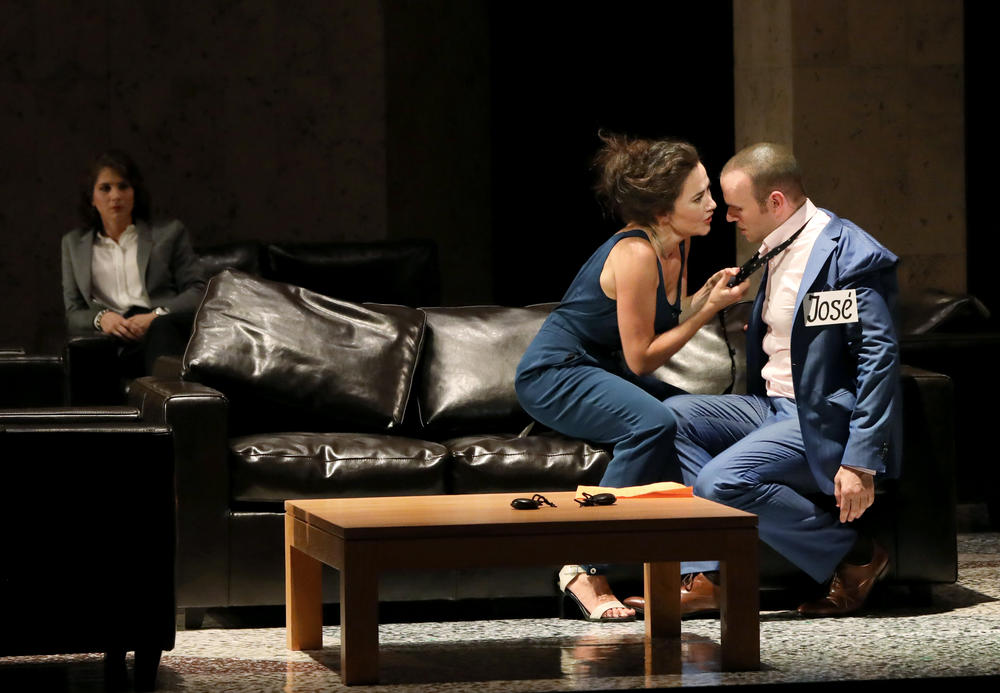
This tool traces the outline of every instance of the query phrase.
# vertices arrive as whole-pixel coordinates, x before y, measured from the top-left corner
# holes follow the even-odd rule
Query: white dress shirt
[[[791,367],[790,342],[795,310],[795,303],[807,263],[816,239],[821,231],[830,221],[829,215],[817,209],[809,199],[788,219],[764,239],[759,250],[761,257],[769,250],[778,246],[805,224],[802,232],[788,247],[768,262],[768,278],[762,314],[767,329],[762,346],[769,359],[761,371],[768,396],[795,399]],[[843,465],[859,472],[873,474],[874,470],[848,465]]]
[[[119,238],[117,242],[101,232],[96,235],[93,246],[91,290],[93,299],[108,308],[118,313],[123,313],[133,306],[151,307],[150,300],[143,280],[139,273],[137,253],[138,247],[138,234],[134,225],[129,225]]]
[[[816,239],[831,218],[826,213],[819,211],[809,199],[785,221],[764,239],[758,253],[762,256],[789,238],[805,223],[804,229],[786,249],[768,261],[768,275],[762,317],[767,327],[762,346],[769,359],[761,371],[768,396],[795,399],[791,366],[790,342],[797,295],[808,259]]]

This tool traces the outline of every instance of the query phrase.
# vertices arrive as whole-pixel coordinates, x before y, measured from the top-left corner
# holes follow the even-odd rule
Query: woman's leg
[[[518,382],[518,397],[525,410],[539,422],[567,436],[613,446],[613,456],[600,483],[605,486],[620,487],[644,484],[671,478],[674,471],[668,468],[671,462],[675,463],[674,444],[675,420],[671,410],[639,386],[600,367],[584,363],[539,369],[521,377]]]
[[[564,435],[613,446],[613,456],[600,483],[604,486],[617,487],[639,485],[667,478],[668,461],[675,461],[673,442],[675,425],[672,413],[657,399],[635,384],[588,362],[536,370],[518,378],[517,389],[521,404],[533,418]],[[603,574],[605,566],[587,564],[566,586],[589,610],[607,601],[613,594]],[[634,614],[632,609],[613,607],[604,612],[605,617],[616,618]]]

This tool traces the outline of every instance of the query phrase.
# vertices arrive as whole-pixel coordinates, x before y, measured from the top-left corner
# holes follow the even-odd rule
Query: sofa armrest
[[[228,605],[229,541],[229,478],[227,432],[228,401],[220,392],[199,384],[144,376],[134,381],[129,390],[129,403],[140,410],[144,421],[171,427],[174,434],[178,519],[177,592],[178,606],[182,608]]]
[[[45,407],[58,406],[65,403],[65,379],[63,357],[54,355],[34,355],[25,353],[22,348],[0,350],[0,407]]]
[[[895,516],[897,525],[897,538],[895,576],[899,581],[954,582],[957,578],[956,473],[954,431],[954,399],[952,381],[948,376],[904,365],[901,373],[904,413],[904,443],[902,472],[897,484]]]
[[[138,423],[142,421],[140,412],[137,408],[128,406],[95,406],[93,407],[36,407],[7,408],[0,410],[0,425],[36,424],[40,425],[63,424],[79,425],[84,424],[104,424],[108,425]]]

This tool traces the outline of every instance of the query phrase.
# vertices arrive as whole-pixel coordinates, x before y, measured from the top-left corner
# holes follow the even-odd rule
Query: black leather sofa
[[[275,281],[291,283],[325,295],[352,301],[369,301],[416,306],[440,303],[440,275],[437,244],[428,238],[391,241],[302,243],[242,241],[196,248],[201,265],[201,273],[207,279],[226,269],[235,269]],[[66,375],[66,397],[69,404],[76,406],[111,405],[125,403],[125,382],[107,375],[117,370],[117,340],[96,332],[92,335],[72,336],[67,340],[64,355]]]
[[[178,606],[185,608],[280,604],[283,600],[283,500],[290,498],[501,492],[541,492],[598,483],[610,456],[601,447],[541,430],[520,410],[512,387],[515,365],[552,305],[518,308],[483,306],[414,309],[396,305],[350,303],[232,270],[219,274],[209,283],[182,366],[182,378],[140,378],[128,395],[147,422],[171,426],[177,447],[178,557]],[[891,579],[929,595],[929,586],[957,578],[951,381],[938,374],[904,367],[905,469],[902,479],[881,484],[878,501],[865,517],[892,557]],[[742,327],[750,304],[743,302],[707,326],[656,375],[693,392],[741,392],[745,386]],[[381,601],[540,596],[554,594],[553,568],[386,575],[380,586]],[[762,586],[779,586],[802,580],[802,574],[762,544]],[[326,601],[337,601],[336,574],[324,573]]]

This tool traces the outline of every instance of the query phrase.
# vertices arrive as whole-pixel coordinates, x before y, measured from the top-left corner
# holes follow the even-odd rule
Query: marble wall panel
[[[925,288],[935,288],[948,292],[960,294],[965,292],[965,268],[966,260],[964,254],[924,254],[904,253],[901,258],[898,274],[901,295],[916,293]]]
[[[749,70],[762,70],[753,80],[736,80],[736,122],[738,146],[765,134],[778,141],[791,142],[802,165],[809,194],[818,203],[860,224],[901,256],[901,284],[908,289],[923,286],[965,291],[965,151],[962,34],[962,3],[955,0],[888,0],[876,4],[862,0],[793,0],[786,4],[756,0],[736,0],[733,16],[787,10],[791,19],[773,18],[776,26],[790,23],[790,69],[773,58],[770,65],[739,62],[761,55],[764,49],[737,51],[736,74]],[[757,26],[764,17],[748,17],[734,25],[734,44],[766,40],[744,29]],[[788,93],[788,119],[773,117],[787,106],[774,95]]]
[[[791,0],[737,0],[733,5],[734,41],[734,64],[737,69],[748,67],[775,68],[791,65],[793,53]]]
[[[911,0],[907,4],[907,22],[908,42],[907,62],[912,65],[961,65],[964,58],[964,13],[962,0]],[[864,3],[876,6],[880,3]],[[864,0],[853,0],[860,3]]]
[[[847,10],[847,0],[811,0],[807,2],[792,1],[791,8],[792,55],[792,64],[801,67],[828,67],[846,64],[849,58],[849,28]]]
[[[901,65],[906,63],[908,52],[908,6],[911,0],[881,0],[875,4],[867,0],[849,0],[846,4],[846,19],[850,29],[844,38],[847,42],[851,64],[870,66]]]
[[[906,209],[905,184],[908,177],[902,165],[907,155],[908,132],[905,117],[905,82],[896,68],[832,67],[805,69],[796,72],[795,90],[797,102],[795,148],[803,170],[808,193],[815,202],[860,225],[886,244],[900,250],[889,241],[894,238],[894,229],[906,220],[900,218],[900,211]]]

